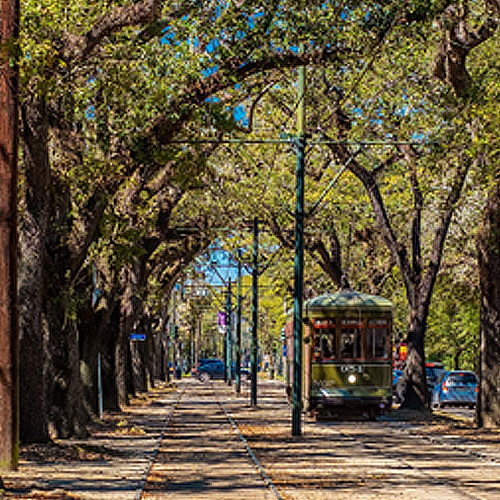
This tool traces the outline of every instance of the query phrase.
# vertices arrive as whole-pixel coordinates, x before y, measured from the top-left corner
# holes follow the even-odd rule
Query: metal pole
[[[227,349],[228,341],[227,321],[226,317],[225,324],[225,331],[223,341],[223,353],[224,375],[224,382],[227,383],[228,379],[228,371],[227,367],[228,363],[228,355],[227,357],[228,347]]]
[[[18,46],[20,9],[18,0],[2,0],[0,15],[0,175],[0,375],[0,468],[17,468],[19,456],[19,366],[18,321],[17,268],[17,180],[19,71],[16,53]]]
[[[237,309],[236,332],[236,392],[238,395],[241,391],[241,338],[242,294],[242,285],[241,281],[242,277],[242,265],[241,261],[242,257],[242,253],[241,249],[238,249],[238,278],[237,301]]]
[[[200,359],[201,338],[202,316],[202,311],[200,311],[197,320],[196,334],[195,343],[194,364],[195,367],[198,367],[199,357]]]
[[[172,300],[173,300],[173,332],[171,332],[172,346],[172,354],[173,372],[173,376],[174,380],[178,378],[178,374],[179,352],[179,348],[178,341],[179,343],[178,334],[177,316],[176,293],[176,289],[174,285]]]
[[[165,352],[166,374],[166,379],[167,383],[171,383],[170,368],[170,351],[172,335],[172,323],[169,319],[165,327]]]
[[[231,278],[228,282],[227,299],[227,306],[226,304],[227,317],[226,321],[227,327],[227,381],[228,385],[232,385],[232,317],[231,319],[232,314],[231,283]]]
[[[103,396],[102,375],[101,358],[101,354],[99,351],[97,359],[97,371],[98,393],[98,410],[99,418],[103,418]]]
[[[293,348],[294,356],[292,406],[292,436],[300,436],[302,432],[301,425],[302,399],[302,316],[303,294],[303,284],[304,208],[305,147],[306,140],[304,131],[305,123],[305,67],[299,67],[299,95],[297,153],[296,180],[296,202],[295,225],[295,248],[294,271],[294,305],[293,328]]]
[[[257,406],[257,388],[258,338],[258,258],[258,219],[254,217],[253,232],[254,239],[253,250],[252,289],[253,289],[252,308],[252,333],[251,356],[251,372],[252,376],[251,387],[251,406]]]
[[[166,345],[166,350],[165,354],[166,362],[166,377],[167,383],[171,383],[170,370],[170,351],[171,337],[171,333],[170,322],[167,326]]]

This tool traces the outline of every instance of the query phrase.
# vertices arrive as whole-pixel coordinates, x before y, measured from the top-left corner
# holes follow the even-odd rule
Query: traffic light
[[[179,337],[179,327],[178,325],[174,325],[174,338],[176,341]]]

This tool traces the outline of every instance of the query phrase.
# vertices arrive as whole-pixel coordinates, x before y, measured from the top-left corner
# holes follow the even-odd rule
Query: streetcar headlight
[[[348,378],[348,382],[351,384],[355,384],[357,380],[357,378],[355,374],[349,374]]]

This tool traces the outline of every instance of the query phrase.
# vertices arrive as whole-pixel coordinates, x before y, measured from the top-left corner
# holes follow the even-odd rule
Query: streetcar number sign
[[[361,365],[342,365],[340,368],[342,372],[347,373],[363,373],[363,366]]]

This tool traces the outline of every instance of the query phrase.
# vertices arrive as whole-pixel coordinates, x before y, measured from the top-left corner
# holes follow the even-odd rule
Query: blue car
[[[478,392],[478,379],[474,372],[470,371],[455,370],[453,371],[448,371],[434,388],[432,404],[434,408],[442,408],[446,406],[467,406],[470,408],[474,408],[476,404]]]
[[[224,364],[222,360],[214,359],[209,360],[204,360],[203,364],[200,364],[197,370],[197,376],[201,381],[206,382],[210,380],[217,379],[224,379]]]
[[[208,382],[209,380],[220,379],[224,379],[224,373],[225,369],[223,361],[217,359],[213,359],[206,362],[198,367],[196,375],[203,382]],[[240,374],[242,379],[247,379],[248,381],[251,377],[250,371],[246,369],[241,368]],[[233,361],[232,368],[232,378],[234,379],[236,375],[236,365]]]
[[[404,388],[401,382],[402,380],[403,372],[402,370],[394,369],[393,372],[392,384],[393,392],[393,403],[400,404],[402,400]]]

